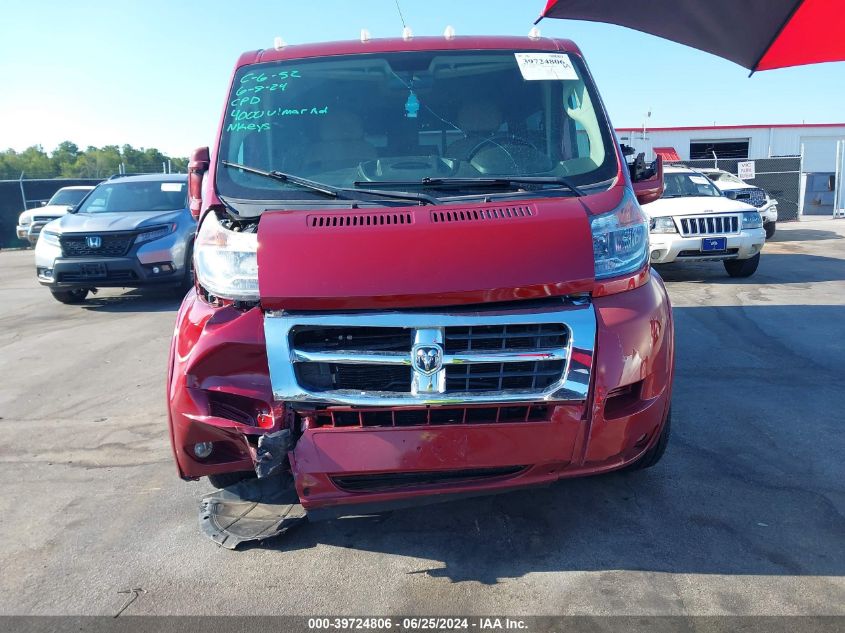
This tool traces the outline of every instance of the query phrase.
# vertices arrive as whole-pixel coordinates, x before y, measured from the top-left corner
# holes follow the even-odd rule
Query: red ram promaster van
[[[420,38],[289,46],[243,54],[236,66],[214,148],[196,150],[190,165],[190,202],[200,221],[194,251],[196,286],[180,308],[170,359],[168,398],[172,443],[179,474],[187,480],[207,476],[220,488],[247,478],[266,486],[287,487],[311,518],[321,518],[508,490],[627,467],[640,468],[655,464],[667,445],[673,362],[673,322],[666,290],[648,263],[648,225],[639,205],[661,195],[662,165],[627,164],[580,51],[571,41],[509,37]]]

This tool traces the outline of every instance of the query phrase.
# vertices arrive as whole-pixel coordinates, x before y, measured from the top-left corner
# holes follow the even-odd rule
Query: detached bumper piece
[[[283,534],[304,521],[307,515],[300,503],[290,475],[286,473],[276,476],[242,481],[204,498],[200,504],[199,521],[201,530],[216,543],[225,548],[234,550],[243,542],[266,540]]]

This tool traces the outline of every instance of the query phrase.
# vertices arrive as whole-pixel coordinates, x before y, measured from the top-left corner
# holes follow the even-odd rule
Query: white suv
[[[726,270],[731,277],[748,277],[756,271],[765,239],[761,216],[755,207],[727,197],[704,175],[691,169],[678,167],[666,167],[664,171],[664,192],[660,200],[642,206],[650,220],[650,260],[653,265],[679,261],[722,260]]]
[[[17,237],[22,240],[26,240],[32,245],[36,244],[40,231],[45,225],[53,220],[62,216],[79,203],[95,187],[91,186],[69,186],[58,189],[47,203],[33,209],[27,210],[20,214],[16,230]]]
[[[762,217],[767,239],[774,237],[778,216],[778,203],[776,199],[770,197],[766,191],[742,180],[737,176],[729,172],[714,168],[702,168],[698,170],[712,180],[720,190],[729,197],[748,203],[757,208]]]

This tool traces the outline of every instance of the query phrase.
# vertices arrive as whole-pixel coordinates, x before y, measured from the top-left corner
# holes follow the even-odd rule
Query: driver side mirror
[[[192,152],[188,166],[188,185],[189,207],[191,213],[194,218],[198,220],[200,214],[202,203],[202,182],[204,174],[209,168],[210,162],[209,147],[201,147],[196,149]]]
[[[655,161],[648,167],[644,160],[644,154],[639,154],[633,163],[629,166],[632,182],[633,190],[638,201],[642,205],[658,200],[662,195],[664,190],[663,173],[663,160],[662,156],[658,155]]]

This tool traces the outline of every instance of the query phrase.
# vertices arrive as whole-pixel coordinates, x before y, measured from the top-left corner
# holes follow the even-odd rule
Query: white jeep
[[[664,171],[664,191],[662,197],[654,202],[644,205],[643,209],[649,217],[650,260],[653,265],[679,261],[722,261],[728,274],[733,277],[748,277],[756,271],[765,239],[761,216],[754,206],[726,197],[704,174],[688,168],[666,167]]]

